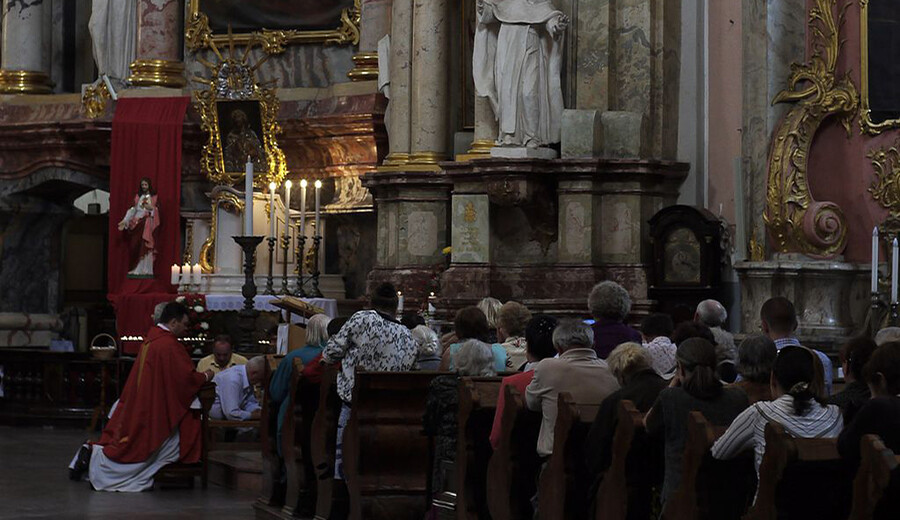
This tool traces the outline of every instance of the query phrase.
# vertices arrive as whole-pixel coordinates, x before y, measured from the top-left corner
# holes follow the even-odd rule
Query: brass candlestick
[[[273,278],[274,260],[274,254],[276,238],[273,236],[267,238],[268,244],[269,257],[268,274],[266,284],[266,288],[265,295],[275,295]]]
[[[313,263],[311,267],[312,272],[311,275],[311,289],[308,296],[315,298],[320,298],[323,296],[319,288],[319,278],[320,274],[319,267],[319,256],[322,237],[319,235],[313,236]]]
[[[298,223],[298,238],[295,253],[296,264],[295,273],[297,276],[297,284],[295,292],[296,296],[301,297],[306,297],[304,277],[303,271],[304,257],[306,238],[300,225]]]
[[[281,245],[284,258],[282,277],[282,283],[281,294],[286,295],[290,295],[289,286],[288,271],[287,262],[290,243],[290,236],[286,233],[281,236]]]

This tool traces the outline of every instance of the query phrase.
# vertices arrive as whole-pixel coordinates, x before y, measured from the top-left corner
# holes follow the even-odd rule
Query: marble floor
[[[86,437],[83,430],[39,428],[16,428],[0,426],[0,519],[35,519],[40,518],[134,520],[176,518],[209,519],[254,518],[252,504],[256,497],[249,493],[225,489],[211,484],[207,490],[201,490],[198,479],[195,489],[170,489],[131,494],[93,492],[87,482],[73,482],[68,479],[67,466],[79,445]]]

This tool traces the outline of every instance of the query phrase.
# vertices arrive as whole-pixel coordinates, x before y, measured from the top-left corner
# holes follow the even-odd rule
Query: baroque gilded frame
[[[201,247],[198,262],[201,268],[204,273],[213,273],[215,269],[215,239],[217,231],[218,212],[220,208],[231,213],[239,214],[244,211],[244,203],[237,194],[230,190],[226,189],[219,189],[213,191],[212,200],[210,231],[209,236]]]
[[[869,100],[869,49],[868,40],[869,35],[868,22],[869,5],[870,0],[860,0],[860,35],[861,65],[860,88],[861,92],[860,109],[860,123],[861,131],[870,135],[878,135],[885,131],[893,128],[900,127],[900,118],[890,119],[880,122],[873,122]]]
[[[360,35],[361,0],[355,0],[352,8],[342,9],[340,26],[326,30],[265,30],[229,35],[214,35],[210,29],[208,17],[200,9],[200,0],[190,0],[188,19],[186,24],[185,41],[188,48],[193,51],[209,48],[213,43],[220,45],[230,41],[237,45],[248,46],[259,45],[268,54],[279,54],[284,52],[285,45],[317,43],[334,44],[358,44]]]

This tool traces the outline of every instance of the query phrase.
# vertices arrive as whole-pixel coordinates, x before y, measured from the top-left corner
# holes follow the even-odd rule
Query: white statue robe
[[[502,146],[518,146],[539,147],[559,142],[563,102],[560,76],[562,56],[562,38],[553,38],[547,29],[547,22],[564,15],[547,0],[485,0],[484,8],[477,27],[473,52],[473,71],[476,95],[489,99],[499,124],[498,144]]]

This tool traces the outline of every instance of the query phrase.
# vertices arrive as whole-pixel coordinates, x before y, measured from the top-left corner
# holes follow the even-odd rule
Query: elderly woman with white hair
[[[294,359],[299,359],[303,362],[304,366],[308,365],[321,354],[329,337],[327,329],[331,319],[325,314],[316,314],[307,320],[306,329],[306,345],[287,354],[280,362],[272,377],[269,386],[269,398],[273,407],[278,408],[277,437],[277,446],[279,454],[281,453],[281,434],[284,417],[287,411],[289,390]]]
[[[441,346],[440,341],[436,333],[431,329],[424,325],[417,325],[411,330],[411,334],[418,346],[418,353],[416,361],[416,369],[434,371],[438,370],[441,362]]]
[[[631,310],[631,297],[625,288],[613,281],[603,281],[594,286],[588,298],[588,307],[595,321],[593,325],[594,349],[600,359],[606,359],[613,349],[620,344],[628,342],[641,343],[642,339],[640,333],[623,323]]]
[[[431,381],[426,399],[426,407],[423,420],[425,433],[435,438],[435,452],[433,474],[432,489],[436,495],[445,489],[447,467],[452,467],[456,454],[458,395],[459,378],[455,375],[437,376]],[[455,366],[458,376],[496,376],[492,346],[477,339],[469,339],[462,343],[455,355]]]

